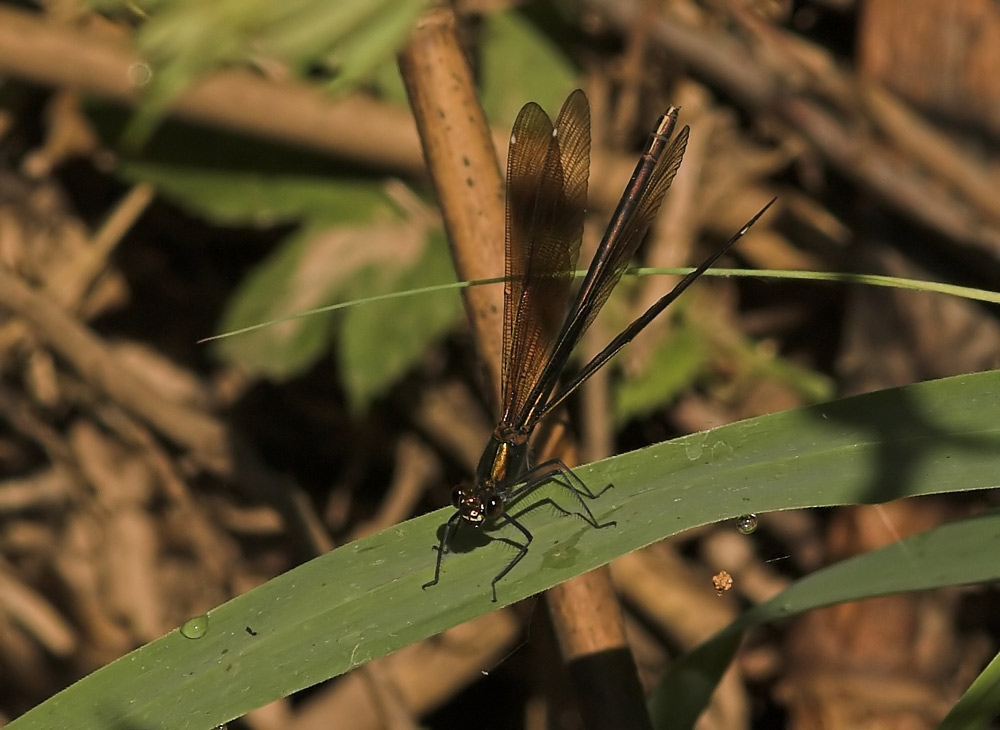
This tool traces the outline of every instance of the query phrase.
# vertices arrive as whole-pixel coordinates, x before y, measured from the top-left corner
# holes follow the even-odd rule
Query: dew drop
[[[147,86],[152,79],[153,73],[152,68],[146,62],[136,62],[129,66],[127,72],[129,82],[135,87],[141,88]]]
[[[207,633],[208,627],[208,619],[207,615],[201,615],[187,620],[180,628],[180,633],[187,638],[192,639],[197,639],[201,638]]]
[[[737,518],[737,529],[741,534],[748,535],[756,531],[758,524],[758,519],[756,514],[748,513]]]
[[[684,446],[686,457],[691,461],[696,461],[701,457],[703,450],[703,442],[697,443],[693,441],[687,441]]]

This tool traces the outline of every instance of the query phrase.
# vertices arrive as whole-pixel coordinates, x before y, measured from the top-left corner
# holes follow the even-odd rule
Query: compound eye
[[[484,511],[487,518],[492,519],[497,517],[504,511],[504,504],[502,500],[496,497],[491,497],[486,502],[484,506]]]
[[[451,493],[451,504],[453,508],[458,509],[463,501],[464,497],[464,489],[461,487],[454,487]]]

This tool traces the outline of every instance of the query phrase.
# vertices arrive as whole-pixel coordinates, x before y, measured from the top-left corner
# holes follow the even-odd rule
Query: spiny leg
[[[552,473],[563,475],[570,479],[575,480],[577,486],[570,484],[563,485],[580,495],[592,499],[597,499],[607,491],[614,487],[613,483],[606,484],[600,491],[595,494],[585,482],[576,474],[574,470],[567,465],[560,458],[552,458],[535,466],[532,470],[555,467]]]
[[[552,498],[542,501],[547,501],[565,514],[577,514],[591,526],[599,529],[616,525],[615,520],[599,523],[593,513],[583,498],[596,499],[614,485],[610,483],[597,493],[593,493],[583,480],[560,459],[551,459],[530,468],[526,474],[527,478],[525,482],[511,491],[505,500],[509,504],[525,497],[546,482],[553,481],[569,490],[583,509],[583,513],[572,513],[562,508]]]
[[[583,498],[595,499],[614,485],[609,484],[595,495],[578,476],[559,459],[553,459],[532,467],[526,474],[528,480],[505,496],[505,501],[509,504],[523,498],[548,481],[555,481],[572,492],[583,509],[583,512],[570,512],[548,497],[512,515],[505,511],[502,516],[506,522],[511,524],[523,534],[526,541],[522,544],[507,538],[500,538],[500,540],[518,549],[518,553],[491,582],[493,601],[497,603],[496,584],[503,578],[524,558],[533,539],[533,535],[517,518],[546,501],[565,515],[576,514],[593,527],[598,529],[616,525],[616,521],[598,522]],[[555,467],[553,471],[545,470]]]
[[[514,517],[506,513],[502,515],[506,522],[512,525],[521,532],[526,541],[522,544],[506,538],[501,538],[501,541],[518,548],[519,552],[491,581],[492,595],[492,601],[497,602],[496,584],[510,572],[524,557],[528,552],[528,547],[531,543],[533,539],[533,534]]]
[[[422,585],[422,589],[435,585],[439,582],[441,567],[444,554],[447,552],[448,542],[455,532],[460,521],[460,512],[455,512],[445,525],[439,545],[434,548],[437,552],[434,576],[432,580]]]

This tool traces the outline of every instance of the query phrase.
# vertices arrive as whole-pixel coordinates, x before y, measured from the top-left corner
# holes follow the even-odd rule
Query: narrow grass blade
[[[650,710],[657,730],[678,730],[691,728],[708,703],[712,693],[735,655],[744,632],[750,627],[789,617],[820,607],[888,594],[991,581],[1000,579],[1000,513],[990,513],[948,524],[831,566],[803,578],[769,601],[754,607],[715,636],[675,663],[662,678],[650,702]]]

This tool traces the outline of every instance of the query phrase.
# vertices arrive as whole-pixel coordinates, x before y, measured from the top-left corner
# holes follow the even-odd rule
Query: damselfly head
[[[490,490],[486,490],[476,485],[465,485],[456,487],[452,490],[452,505],[459,513],[462,519],[471,524],[478,527],[502,514],[505,503]]]

